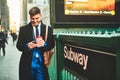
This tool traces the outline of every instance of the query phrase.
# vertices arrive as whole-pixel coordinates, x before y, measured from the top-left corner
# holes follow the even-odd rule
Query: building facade
[[[1,28],[4,30],[8,30],[9,28],[9,10],[7,4],[7,0],[0,0],[0,14]]]

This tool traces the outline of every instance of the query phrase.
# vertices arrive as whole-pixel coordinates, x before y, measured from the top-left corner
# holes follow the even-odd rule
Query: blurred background
[[[120,80],[120,0],[0,0],[0,32],[4,32],[9,34],[5,36],[8,42],[8,43],[5,48],[6,53],[4,57],[2,50],[0,52],[0,80],[19,80],[18,77],[19,61],[21,53],[17,50],[15,45],[16,45],[17,38],[13,39],[13,34],[17,37],[16,34],[18,35],[19,29],[20,27],[29,23],[29,16],[28,12],[31,7],[36,6],[40,8],[41,10],[42,16],[42,20],[45,24],[50,25],[54,28],[53,30],[53,34],[55,39],[56,45],[55,45],[53,57],[52,56],[50,67],[49,65],[50,80]],[[68,54],[67,58],[63,55]],[[87,66],[84,70],[83,66]],[[101,13],[96,13],[96,12],[100,12]]]
[[[1,48],[0,53],[0,80],[19,80],[18,77],[19,61],[21,53],[17,50],[15,44],[16,46],[16,41],[17,40],[13,41],[13,36],[12,36],[13,34],[11,33],[16,33],[18,35],[19,30],[20,26],[26,25],[29,21],[29,16],[28,11],[31,7],[36,6],[40,8],[42,13],[42,18],[43,22],[49,25],[50,25],[50,18],[49,18],[50,16],[49,9],[50,11],[49,6],[49,0],[0,0],[0,33],[1,31],[6,33],[7,35],[6,37],[8,44],[5,43],[5,53],[6,51],[5,55],[5,57]]]
[[[45,14],[43,15],[42,15],[43,21],[49,25],[50,24],[49,13],[49,9],[50,11],[49,6],[49,0],[0,0],[0,25],[2,30],[9,31],[19,31],[19,27],[28,23],[29,22],[29,18],[28,11],[32,6],[38,6],[41,10],[42,14]]]

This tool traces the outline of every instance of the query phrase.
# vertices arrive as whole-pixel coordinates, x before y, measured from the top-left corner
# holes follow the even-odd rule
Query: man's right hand
[[[35,48],[36,47],[36,43],[32,42],[29,42],[28,44],[28,48],[31,49]]]

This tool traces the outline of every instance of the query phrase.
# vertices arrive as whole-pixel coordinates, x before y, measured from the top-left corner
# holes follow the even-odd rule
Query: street
[[[21,52],[18,51],[16,47],[16,44],[13,45],[11,36],[9,34],[8,39],[8,44],[6,44],[6,55],[4,56],[3,57],[2,50],[1,48],[0,62],[0,80],[18,80],[18,75],[19,65],[19,61],[21,53]]]

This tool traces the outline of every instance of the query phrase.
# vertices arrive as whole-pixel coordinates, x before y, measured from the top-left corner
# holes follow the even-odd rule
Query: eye
[[[40,17],[36,18],[36,19],[40,19],[38,18]]]

